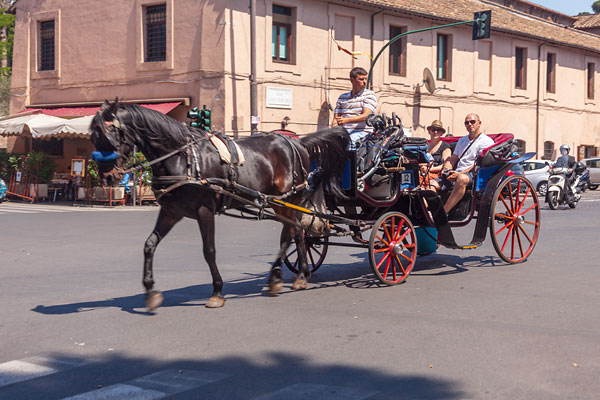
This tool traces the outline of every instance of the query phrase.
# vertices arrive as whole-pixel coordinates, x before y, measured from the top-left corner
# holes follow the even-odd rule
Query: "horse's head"
[[[120,113],[118,99],[111,103],[106,100],[93,119],[90,126],[91,136],[91,140],[97,151],[92,154],[93,159],[97,162],[102,183],[111,186],[117,185],[123,178],[126,162],[134,146],[133,137],[127,133],[127,127],[123,121],[123,114]]]

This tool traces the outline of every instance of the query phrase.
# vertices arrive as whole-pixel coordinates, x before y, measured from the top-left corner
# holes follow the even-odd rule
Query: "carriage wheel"
[[[369,245],[369,257],[372,271],[380,281],[388,285],[395,285],[404,281],[413,269],[417,255],[417,241],[414,227],[410,221],[404,214],[396,212],[389,212],[380,217],[375,224],[371,233]]]
[[[491,207],[490,233],[494,247],[500,258],[509,263],[517,263],[525,261],[533,250],[538,238],[540,227],[540,207],[538,198],[532,184],[526,179],[520,176],[512,176],[501,183],[495,192]],[[511,191],[511,185],[517,189]]]
[[[322,264],[325,258],[328,248],[329,237],[317,237],[311,236],[305,233],[305,241],[307,249],[307,256],[311,274],[315,272]],[[298,259],[297,248],[293,242],[283,260],[289,270],[296,274],[299,272],[298,267]],[[283,236],[280,241],[283,242]]]

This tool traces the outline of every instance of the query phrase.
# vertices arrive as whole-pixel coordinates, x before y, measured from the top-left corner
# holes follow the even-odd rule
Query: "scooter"
[[[587,170],[581,176],[578,186],[581,190],[581,192],[584,192],[592,186],[590,182],[590,175],[589,170],[585,169]]]
[[[574,181],[569,186],[567,177],[568,173],[568,168],[560,167],[555,167],[550,170],[550,176],[548,180],[548,187],[546,195],[546,200],[551,210],[556,210],[559,205],[567,204],[571,208],[575,208],[581,197],[581,189],[578,187],[581,180],[582,174],[577,174]]]

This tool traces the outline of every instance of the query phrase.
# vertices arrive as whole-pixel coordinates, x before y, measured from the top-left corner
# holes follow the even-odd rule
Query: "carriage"
[[[252,211],[259,217],[270,214],[283,223],[280,248],[269,277],[269,294],[276,295],[283,287],[281,264],[285,263],[296,275],[292,290],[306,289],[308,276],[321,266],[330,245],[353,246],[333,239],[371,230],[370,239],[357,245],[368,249],[371,267],[377,278],[387,285],[403,282],[414,267],[417,255],[430,253],[440,245],[456,249],[474,249],[482,244],[489,229],[494,247],[501,258],[508,263],[524,262],[535,247],[540,227],[540,207],[534,187],[521,176],[504,177],[512,165],[532,157],[533,152],[520,156],[514,152],[511,134],[490,135],[496,142],[478,158],[474,183],[460,202],[447,216],[442,207],[444,198],[422,184],[419,174],[421,165],[429,163],[426,139],[405,137],[400,120],[394,115],[389,119],[382,115],[369,117],[375,131],[358,151],[346,153],[348,135],[342,127],[327,129],[295,140],[280,134],[267,134],[234,141],[220,134],[224,142],[218,146],[214,143],[218,134],[193,129],[155,111],[134,105],[105,102],[92,121],[90,128],[97,151],[93,153],[102,179],[106,184],[119,184],[124,174],[142,168],[128,165],[128,159],[136,146],[143,153],[153,170],[152,187],[160,207],[156,225],[144,244],[143,282],[148,310],[153,310],[162,303],[162,294],[154,288],[153,259],[156,246],[182,218],[197,219],[201,233],[204,255],[213,279],[213,292],[205,307],[216,308],[224,306],[223,282],[217,267],[215,253],[215,215],[229,209]],[[453,228],[466,225],[476,219],[473,237],[469,244],[461,245],[454,239]],[[326,194],[329,201],[318,200],[318,193]],[[293,251],[287,253],[293,239],[297,243]],[[225,147],[229,149],[229,161],[224,160]],[[240,153],[246,161],[242,166]]]
[[[331,216],[337,218],[328,235],[305,235],[310,269],[314,273],[324,262],[329,246],[367,247],[371,269],[378,280],[387,285],[395,285],[404,281],[413,269],[417,256],[433,253],[439,246],[455,249],[475,249],[483,244],[488,230],[495,250],[501,259],[510,264],[524,262],[534,249],[540,231],[540,206],[535,189],[527,179],[519,175],[506,176],[512,166],[533,157],[534,153],[519,154],[515,152],[512,134],[491,134],[494,144],[483,150],[477,160],[472,184],[468,187],[464,197],[447,215],[442,206],[450,191],[443,192],[439,195],[424,184],[426,174],[421,173],[421,165],[429,163],[426,139],[405,137],[400,120],[396,116],[372,115],[367,123],[375,128],[358,151],[349,151],[342,184],[348,198],[330,208]],[[458,244],[452,229],[465,226],[473,221],[475,225],[472,240],[466,244]],[[370,231],[370,238],[357,243],[335,240],[354,233]],[[298,263],[297,250],[293,249],[286,253],[285,264],[292,272],[297,272]],[[441,138],[452,146],[458,141],[459,137]]]

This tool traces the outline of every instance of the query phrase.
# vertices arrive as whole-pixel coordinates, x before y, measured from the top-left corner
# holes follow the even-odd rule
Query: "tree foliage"
[[[600,0],[597,0],[593,3],[592,3],[591,7],[595,14],[596,12],[596,14],[600,13]]]
[[[0,8],[0,58],[2,62],[0,66],[0,73],[3,75],[10,75],[11,69],[8,65],[8,60],[12,59],[14,41],[14,37],[15,15],[6,13],[6,8]]]

